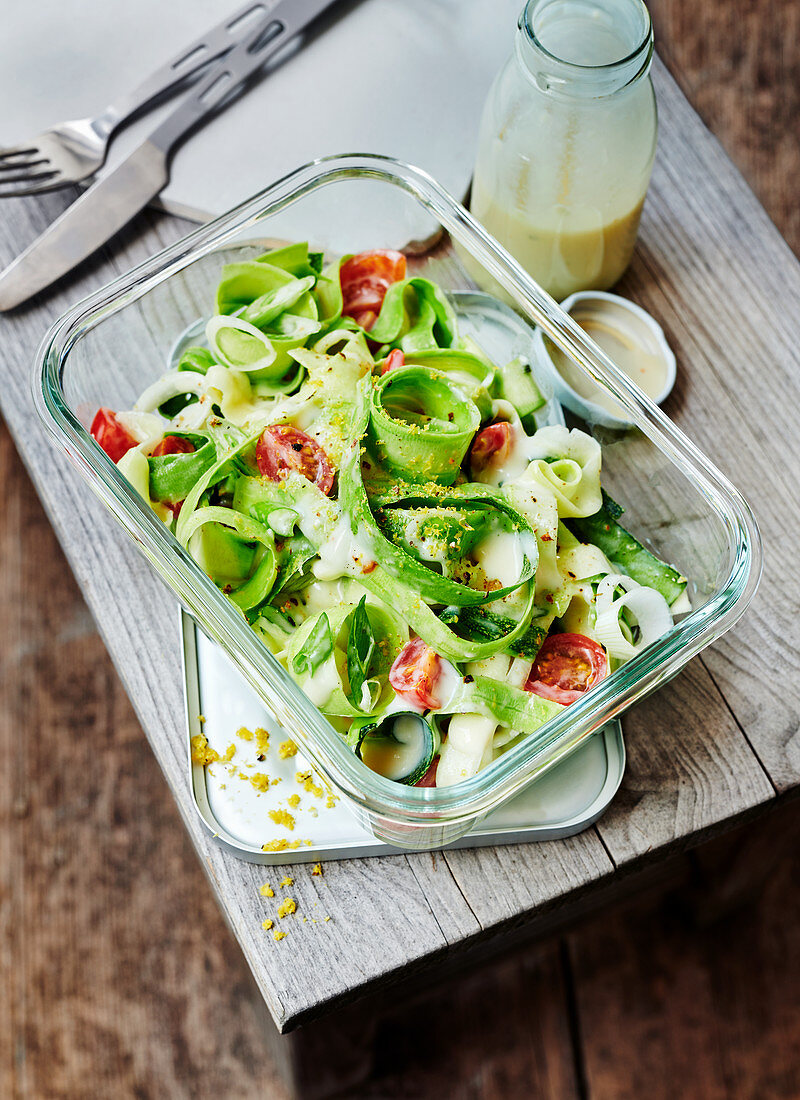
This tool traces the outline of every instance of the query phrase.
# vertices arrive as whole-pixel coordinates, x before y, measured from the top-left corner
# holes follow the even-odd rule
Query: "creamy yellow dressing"
[[[537,216],[520,209],[513,195],[493,196],[483,190],[479,183],[473,188],[472,211],[491,233],[503,242],[520,264],[558,301],[580,289],[608,289],[618,281],[628,264],[635,244],[646,188],[646,181],[630,209],[611,213],[603,209],[572,208],[555,206]]]
[[[668,369],[663,355],[659,355],[644,345],[641,337],[612,320],[598,317],[594,311],[582,311],[575,309],[570,315],[625,374],[649,397],[654,400],[661,398],[668,379]],[[557,370],[566,383],[584,399],[602,408],[614,416],[627,417],[626,411],[612,396],[602,389],[570,358],[551,342],[547,341],[548,352]]]

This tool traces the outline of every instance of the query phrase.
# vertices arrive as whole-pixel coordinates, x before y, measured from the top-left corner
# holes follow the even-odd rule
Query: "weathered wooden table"
[[[302,910],[330,913],[328,923],[293,922],[290,936],[277,945],[260,928],[266,911],[258,892],[265,870],[237,861],[209,843],[194,813],[186,768],[176,604],[77,476],[54,458],[31,402],[31,366],[37,344],[50,322],[70,303],[182,234],[186,224],[154,214],[141,217],[95,264],[85,266],[54,293],[1,320],[2,409],[168,781],[199,854],[279,1030],[289,1030],[371,991],[460,965],[552,927],[610,896],[673,853],[790,797],[800,778],[800,679],[792,632],[800,601],[800,446],[795,426],[800,389],[800,266],[740,176],[659,63],[654,71],[661,118],[660,150],[634,263],[620,289],[659,318],[678,357],[680,375],[666,410],[747,496],[757,513],[765,543],[765,579],[751,609],[734,631],[693,663],[676,681],[626,715],[629,764],[624,784],[612,807],[595,827],[573,839],[543,844],[383,858],[327,865],[322,879],[298,869],[293,890]],[[69,193],[6,203],[0,228],[0,262],[6,263],[73,198]]]

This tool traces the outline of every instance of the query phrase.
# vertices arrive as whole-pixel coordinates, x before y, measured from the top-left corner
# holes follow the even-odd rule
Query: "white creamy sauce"
[[[332,654],[328,659],[319,666],[314,673],[302,683],[302,689],[311,702],[320,707],[324,706],[339,685],[339,676],[334,657]]]
[[[475,561],[483,570],[488,580],[497,580],[504,587],[510,586],[519,580],[522,569],[522,541],[519,535],[513,532],[498,531],[491,534],[477,546],[474,552]]]
[[[319,559],[315,562],[312,571],[319,580],[331,580],[347,575],[357,577],[374,566],[375,559],[365,530],[361,526],[354,536],[351,530],[348,516],[341,516],[331,536],[323,542],[319,549]]]

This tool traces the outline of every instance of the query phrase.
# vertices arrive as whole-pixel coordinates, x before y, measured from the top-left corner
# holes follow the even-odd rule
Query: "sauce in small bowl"
[[[676,361],[659,324],[645,311],[626,299],[606,292],[587,291],[577,293],[564,300],[562,307],[634,383],[657,405],[664,401],[674,385],[676,374]],[[623,407],[606,391],[597,384],[565,353],[537,329],[535,344],[537,357],[552,379],[556,397],[564,406],[589,423],[620,429],[630,426]]]

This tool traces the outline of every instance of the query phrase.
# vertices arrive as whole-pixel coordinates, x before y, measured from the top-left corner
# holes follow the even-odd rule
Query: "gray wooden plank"
[[[269,912],[257,889],[269,876],[218,851],[200,832],[189,797],[183,739],[174,602],[70,471],[60,468],[33,417],[25,372],[47,323],[79,292],[87,292],[180,231],[180,224],[155,217],[114,244],[111,256],[85,267],[51,297],[2,321],[7,384],[1,398],[10,424],[175,795],[191,835],[273,1015],[282,1026],[348,992],[512,921],[610,875],[613,866],[594,832],[556,844],[329,864],[321,880],[299,869],[292,890],[300,905],[287,939],[276,945],[259,926]],[[709,266],[691,243],[699,240],[715,256],[716,239],[683,232],[683,203],[667,192],[675,183],[666,154],[691,142],[696,174],[713,167],[741,210],[758,206],[686,103],[660,68],[657,73],[662,106],[662,154],[645,220],[641,256],[630,278],[631,293],[665,297],[653,311],[675,322],[669,333],[681,351],[699,337],[684,332],[673,303],[679,300],[685,317],[699,287],[708,299]],[[674,779],[667,802],[683,784],[700,784],[699,811],[664,811],[662,790],[630,830],[607,828],[610,845],[623,860],[647,848],[653,851],[745,811],[769,795],[751,751],[733,723],[721,724],[721,711],[714,709],[709,739],[723,731],[722,749],[715,756],[700,733],[681,747],[684,776]],[[680,423],[711,435],[699,409],[722,410],[728,429],[722,439],[700,440],[722,464],[735,462],[741,438],[732,432],[741,411],[725,391],[727,365],[724,360],[703,371],[699,401],[677,409]],[[62,195],[7,204],[0,236],[0,259],[7,261],[66,204]],[[758,228],[746,246],[760,250],[762,266],[776,268],[775,278],[798,279],[797,266],[762,213],[752,215]],[[654,707],[652,737],[662,739],[664,756],[651,767],[664,767],[672,745],[671,714]],[[748,718],[730,670],[727,678],[711,665],[725,697],[738,700],[737,719]],[[703,354],[712,361],[719,333],[711,308]],[[705,707],[713,697],[698,673],[696,701]],[[762,645],[776,648],[777,638],[765,613]],[[754,719],[744,727],[767,740],[770,731]],[[747,301],[752,289],[733,281],[729,289]],[[733,364],[734,377],[744,380],[743,365]],[[761,312],[777,325],[767,301]],[[659,288],[651,273],[658,258]],[[312,924],[319,912],[333,919]]]
[[[764,572],[759,592],[743,620],[702,658],[777,790],[786,790],[800,781],[800,679],[791,640],[800,605],[800,484],[796,475],[800,465],[796,412],[800,402],[800,265],[727,155],[694,112],[663,65],[656,65],[661,144],[634,264],[620,288],[660,319],[679,360],[678,384],[665,409],[744,493],[756,513],[764,541]]]

